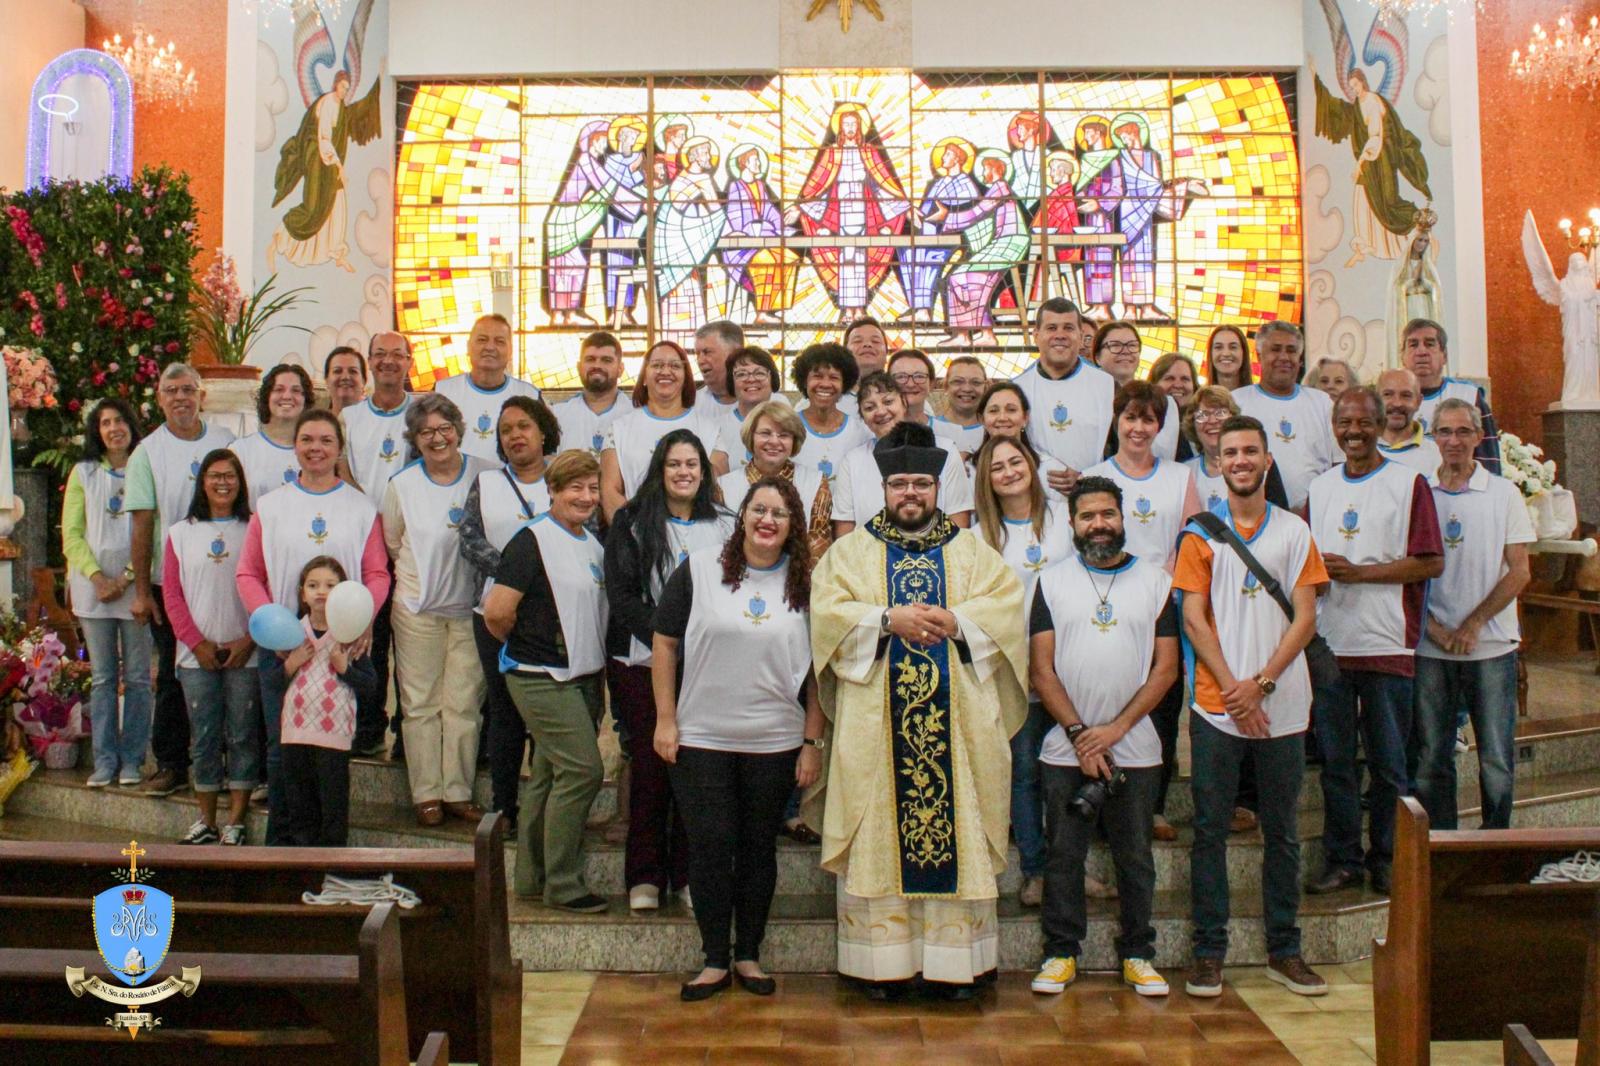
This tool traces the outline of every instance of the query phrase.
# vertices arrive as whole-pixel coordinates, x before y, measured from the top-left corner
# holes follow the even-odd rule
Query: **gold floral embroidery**
[[[940,687],[940,669],[928,654],[911,649],[896,665],[895,690],[903,708],[899,730],[901,740],[910,753],[901,759],[902,793],[899,830],[904,862],[927,868],[951,861],[954,832],[950,780],[945,767],[949,755],[948,716],[934,701]]]

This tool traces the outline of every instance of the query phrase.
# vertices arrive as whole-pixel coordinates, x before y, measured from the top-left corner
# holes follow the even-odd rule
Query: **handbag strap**
[[[526,518],[532,520],[536,515],[524,496],[515,478],[509,469],[502,467],[501,472],[517,497]]]
[[[1293,607],[1278,581],[1249,550],[1231,526],[1214,513],[1203,511],[1192,516],[1192,521],[1213,538],[1227,543],[1290,620],[1294,619]]]

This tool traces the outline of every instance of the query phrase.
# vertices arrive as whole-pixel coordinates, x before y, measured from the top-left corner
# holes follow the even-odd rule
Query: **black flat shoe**
[[[708,999],[731,986],[733,978],[733,974],[731,970],[720,979],[714,982],[704,983],[686,983],[681,986],[680,993],[680,999],[685,1002],[696,1002]]]
[[[731,971],[741,988],[757,996],[772,996],[776,990],[776,980],[769,976],[754,977],[746,975],[736,970]]]

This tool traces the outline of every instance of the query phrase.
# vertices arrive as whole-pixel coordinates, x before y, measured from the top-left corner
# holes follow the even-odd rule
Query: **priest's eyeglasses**
[[[925,493],[933,491],[937,484],[936,479],[929,477],[893,477],[883,482],[887,491],[898,493],[912,492]]]

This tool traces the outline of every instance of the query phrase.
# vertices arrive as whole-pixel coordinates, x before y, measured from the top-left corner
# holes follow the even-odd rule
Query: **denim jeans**
[[[1020,855],[1023,877],[1031,877],[1043,875],[1047,858],[1039,759],[1045,737],[1055,723],[1039,701],[1029,705],[1024,724],[1011,739],[1011,792],[1010,811],[1013,837]]]
[[[1279,959],[1301,953],[1298,922],[1300,849],[1297,814],[1305,757],[1303,733],[1267,739],[1250,739],[1233,736],[1192,715],[1190,727],[1195,840],[1191,854],[1193,953],[1196,957],[1223,959],[1227,955],[1230,905],[1226,854],[1229,828],[1236,797],[1241,763],[1248,757],[1253,761],[1259,788],[1259,821],[1264,843],[1262,882],[1263,909],[1269,959]]]
[[[1085,893],[1085,862],[1097,829],[1103,828],[1113,856],[1120,913],[1120,932],[1113,943],[1120,959],[1155,959],[1155,939],[1152,912],[1156,876],[1151,840],[1153,814],[1162,774],[1162,767],[1126,768],[1127,783],[1113,796],[1106,799],[1096,822],[1087,821],[1070,807],[1079,790],[1091,780],[1076,766],[1042,765],[1050,843],[1041,916],[1045,957],[1077,957],[1089,929]]]
[[[1313,720],[1324,761],[1321,778],[1324,801],[1324,842],[1327,870],[1386,870],[1392,862],[1396,802],[1410,791],[1406,768],[1406,749],[1412,723],[1413,678],[1346,668],[1336,684],[1317,691]],[[1357,760],[1358,729],[1370,780],[1368,847],[1363,855],[1361,828],[1361,796]]]
[[[224,749],[226,753],[226,787],[230,790],[252,790],[259,779],[261,755],[257,742],[257,704],[259,684],[256,667],[246,667],[218,670],[179,667],[177,674],[187,701],[190,723],[191,784],[195,792],[219,792],[224,784]]]
[[[263,754],[268,786],[268,818],[265,845],[287,844],[288,820],[287,795],[284,780],[280,742],[282,709],[288,682],[282,660],[273,652],[263,649],[259,657],[258,673],[261,714],[265,729],[266,745]]]
[[[1457,777],[1455,744],[1458,713],[1467,712],[1472,723],[1479,754],[1483,829],[1509,828],[1512,810],[1515,762],[1515,729],[1517,709],[1517,653],[1513,651],[1498,657],[1473,661],[1449,660],[1419,656],[1416,661],[1416,714],[1411,736],[1414,753],[1415,793],[1429,814],[1431,829],[1448,830],[1457,829]]]
[[[152,644],[150,628],[128,619],[106,618],[80,618],[91,666],[90,712],[95,773],[139,777],[150,735],[152,712],[151,666]],[[119,676],[124,690],[119,724],[118,693]]]

